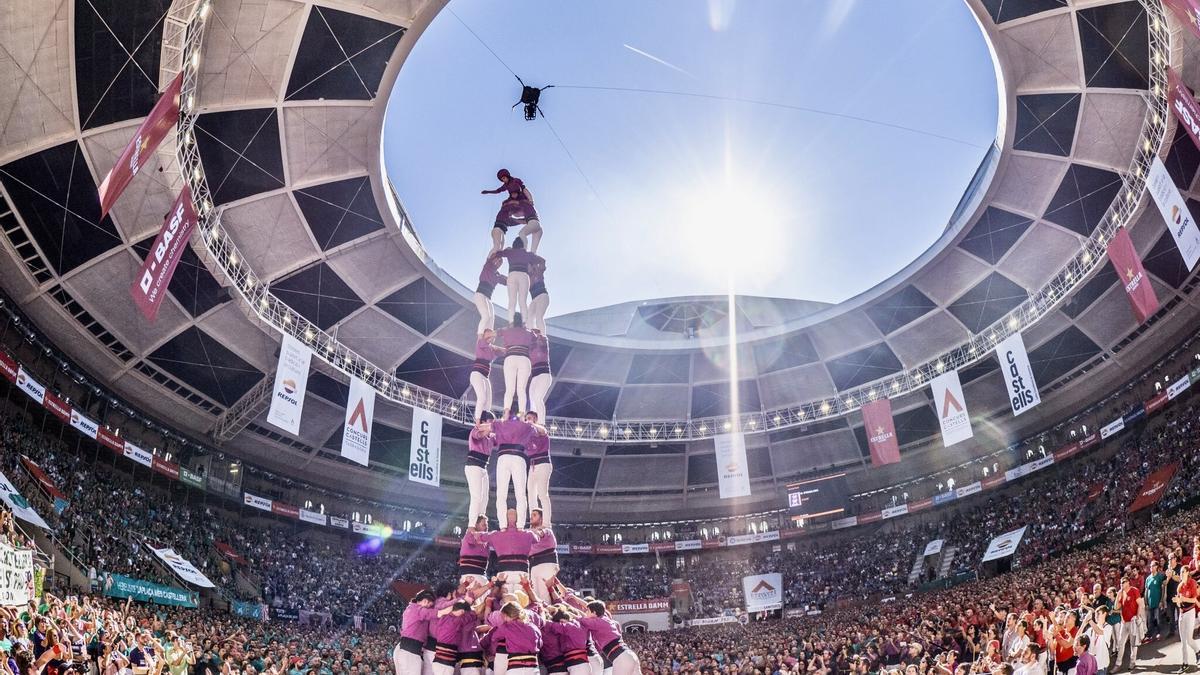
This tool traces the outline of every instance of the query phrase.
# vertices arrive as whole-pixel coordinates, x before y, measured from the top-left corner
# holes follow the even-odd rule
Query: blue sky
[[[547,258],[552,315],[621,302],[679,295],[726,294],[731,277],[738,293],[836,302],[854,296],[898,271],[936,240],[996,133],[997,93],[991,58],[974,18],[962,0],[570,0],[452,0],[416,44],[396,82],[383,134],[386,167],[426,246],[440,265],[471,288],[490,245],[489,230],[501,198],[479,195],[502,166],[525,180],[535,197],[545,231],[540,253]],[[858,116],[957,139],[953,142],[893,128],[775,106],[674,95],[572,88],[565,85],[681,92],[776,103]],[[527,84],[561,86],[542,94],[546,119],[527,123],[511,105],[521,93],[514,77],[462,24],[469,25]]]

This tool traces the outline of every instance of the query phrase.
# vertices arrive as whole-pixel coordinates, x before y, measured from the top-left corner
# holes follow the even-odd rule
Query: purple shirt
[[[589,617],[580,618],[579,623],[589,633],[596,645],[602,648],[606,646],[612,642],[621,638],[621,628],[619,623],[608,617]]]
[[[473,430],[469,436],[468,443],[469,452],[490,455],[497,444],[494,437],[491,433],[478,435]]]
[[[511,417],[505,420],[493,422],[492,427],[497,445],[518,445],[524,447],[528,446],[537,432],[533,426],[515,417]]]
[[[570,620],[561,622],[547,621],[543,626],[543,636],[555,635],[563,654],[576,650],[586,650],[589,637],[588,631],[575,620]]]
[[[488,547],[485,541],[477,541],[472,531],[468,530],[461,540],[460,549],[460,557],[468,556],[471,557],[481,557],[485,559],[488,557]]]
[[[504,354],[505,349],[496,345],[481,337],[477,339],[475,347],[475,359],[478,361],[485,361],[489,363],[494,359]]]
[[[543,435],[535,431],[526,446],[526,454],[528,458],[532,459],[536,457],[544,456],[549,454],[549,439],[548,435]]]
[[[402,615],[402,622],[401,637],[412,638],[423,644],[429,635],[429,625],[431,620],[436,618],[436,610],[432,608],[425,608],[417,603],[409,603]]]
[[[459,618],[460,634],[458,641],[458,648],[460,652],[477,652],[482,650],[479,637],[475,630],[479,623],[478,617],[472,612],[466,612],[463,616]]]
[[[484,265],[479,276],[479,282],[482,284],[488,284],[493,286],[502,284],[506,284],[506,277],[500,273],[496,266],[492,264],[490,258]]]
[[[545,260],[539,256],[530,252],[526,249],[508,248],[496,254],[499,256],[507,258],[510,275],[514,271],[518,271],[527,272],[530,266],[536,264],[544,264]]]
[[[507,355],[519,355],[528,356],[534,341],[534,333],[528,329],[521,327],[509,326],[499,330],[498,333],[505,347]]]
[[[557,544],[556,538],[551,528],[541,528],[537,533],[538,538],[531,547],[530,555],[535,555],[543,552],[556,550]]]
[[[462,617],[457,617],[452,614],[448,614],[432,621],[430,625],[431,633],[437,642],[443,644],[458,645],[460,638]]]
[[[536,334],[530,348],[530,358],[533,365],[543,364],[547,364],[549,356],[548,349],[548,340],[544,334]]]
[[[1076,667],[1076,675],[1095,675],[1097,668],[1097,663],[1094,656],[1085,651],[1078,656],[1078,661]]]
[[[535,624],[509,620],[494,630],[493,642],[503,640],[508,655],[521,654],[537,654],[542,648],[542,634]]]
[[[531,549],[537,538],[531,531],[516,528],[507,528],[480,535],[481,539],[490,545],[498,557],[507,556],[529,556]]]

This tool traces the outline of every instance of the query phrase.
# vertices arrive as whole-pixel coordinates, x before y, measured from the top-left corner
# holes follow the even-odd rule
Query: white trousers
[[[433,675],[433,663],[435,652],[427,649],[422,649],[422,675]]]
[[[559,573],[559,565],[552,563],[540,563],[532,567],[530,575],[533,589],[538,600],[544,603],[549,603],[549,598],[547,582]]]
[[[491,407],[493,393],[490,379],[479,372],[472,370],[468,380],[475,394],[474,420],[478,422],[482,414]]]
[[[602,658],[597,654],[591,654],[588,659],[589,663],[589,667],[592,675],[603,675],[605,671]]]
[[[617,657],[613,662],[612,671],[612,675],[638,675],[641,671],[640,661],[637,656],[633,651],[626,649],[626,651]]]
[[[420,675],[422,668],[422,656],[401,649],[398,644],[393,650],[392,655],[394,666],[396,671],[396,675]]]
[[[1126,645],[1129,649],[1129,663],[1131,667],[1137,665],[1137,651],[1141,637],[1139,633],[1137,620],[1127,622],[1123,621],[1117,625],[1117,645],[1114,657],[1109,670],[1116,670],[1123,661]]]
[[[540,671],[538,668],[524,667],[507,669],[507,673],[511,675],[540,675]]]
[[[567,670],[568,675],[591,675],[591,665],[586,663],[573,666],[569,666]]]
[[[543,463],[533,466],[529,469],[528,484],[528,505],[530,509],[540,508],[542,510],[543,526],[548,527],[552,525],[549,491],[550,478],[552,473],[552,463]]]
[[[476,291],[473,296],[473,301],[476,308],[480,315],[480,321],[479,321],[476,334],[478,335],[483,333],[485,329],[494,329],[495,317],[491,299]]]
[[[540,330],[544,335],[546,331],[545,317],[548,310],[550,299],[548,293],[543,293],[531,299],[529,306],[531,315],[527,323],[530,329]]]
[[[503,454],[496,457],[496,478],[497,490],[495,503],[498,522],[504,525],[510,487],[514,489],[516,496],[517,526],[521,528],[525,527],[528,513],[527,494],[527,476],[526,461],[523,456],[512,454]]]
[[[1194,636],[1194,632],[1196,624],[1196,610],[1185,612],[1179,612],[1178,617],[1178,623],[1181,642],[1181,664],[1186,665],[1192,665],[1197,663],[1197,642]]]
[[[492,670],[495,675],[504,675],[508,672],[507,665],[507,654],[497,653],[493,659]]]
[[[474,526],[478,517],[486,514],[489,491],[489,479],[486,469],[478,466],[467,465],[464,469],[469,493],[468,526]]]
[[[553,378],[552,374],[548,373],[542,373],[530,378],[528,388],[530,410],[538,414],[538,422],[541,424],[546,424],[546,402],[547,396],[552,384]]]
[[[536,253],[543,231],[539,220],[535,219],[530,219],[526,223],[518,233],[518,236],[524,238],[530,236],[528,250],[532,253]]]
[[[434,663],[432,667],[433,675],[454,675],[456,668],[455,666]]]
[[[522,317],[528,317],[528,299],[530,280],[527,272],[516,271],[518,272],[509,272],[506,283],[508,291],[508,305],[509,321],[512,322],[516,312],[520,311]]]
[[[509,355],[504,358],[503,367],[505,386],[502,416],[507,416],[512,407],[514,397],[518,404],[518,412],[523,413],[529,411],[526,391],[530,377],[531,365],[529,357],[520,355]]]

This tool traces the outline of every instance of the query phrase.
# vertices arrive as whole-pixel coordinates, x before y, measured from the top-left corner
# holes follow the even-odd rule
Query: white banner
[[[333,516],[329,517],[330,526],[335,527],[346,529],[349,528],[349,522],[347,519]]]
[[[688,620],[687,625],[691,627],[718,625],[737,622],[738,618],[733,615],[724,615],[720,616]]]
[[[957,498],[961,498],[978,493],[982,491],[982,485],[980,481],[976,481],[972,483],[956,489],[955,492]]]
[[[944,446],[948,447],[973,437],[973,432],[959,376],[957,370],[951,370],[931,380],[933,399],[939,419]]]
[[[642,543],[640,544],[622,544],[622,554],[630,554],[649,553],[649,543]]]
[[[726,546],[732,546],[752,544],[779,540],[779,533],[776,529],[768,532],[729,536],[726,539]]]
[[[27,605],[33,596],[34,582],[33,551],[29,549],[17,549],[4,542],[0,542],[0,606],[16,607]]]
[[[0,499],[6,504],[16,517],[43,529],[50,529],[48,525],[37,513],[4,474],[0,471]]]
[[[837,530],[852,527],[857,525],[857,516],[850,516],[832,521],[831,525],[831,529]]]
[[[1048,454],[1040,458],[1029,463],[1031,472],[1046,468],[1054,464],[1054,457],[1052,454]]]
[[[881,513],[882,519],[888,519],[907,514],[908,512],[908,504],[903,504],[901,505],[883,509]]]
[[[1014,333],[996,346],[995,350],[1004,376],[1006,389],[1014,416],[1018,416],[1040,403],[1040,395],[1034,379],[1023,339],[1020,333]]]
[[[272,511],[272,500],[257,496],[247,492],[244,495],[244,504],[260,510],[268,511],[268,512]]]
[[[70,425],[77,430],[90,438],[95,439],[98,434],[98,423],[83,415],[78,410],[72,409],[70,421]]]
[[[675,550],[680,551],[698,550],[702,549],[702,540],[682,540],[674,542]]]
[[[747,612],[769,611],[782,608],[783,586],[781,573],[771,573],[743,577],[743,588]]]
[[[1172,400],[1190,387],[1190,377],[1186,374],[1167,387],[1168,400]]]
[[[1147,179],[1147,187],[1164,220],[1189,270],[1193,269],[1200,258],[1200,230],[1191,215],[1183,198],[1174,183],[1161,159],[1155,157],[1150,168]]]
[[[1101,432],[1100,433],[1101,439],[1106,439],[1124,429],[1124,417],[1120,417],[1101,428]]]
[[[312,354],[311,350],[297,339],[284,333],[281,344],[270,407],[266,421],[276,427],[295,435],[299,434],[300,425]]]
[[[327,525],[327,519],[325,515],[320,513],[301,508],[299,511],[299,519],[302,521],[320,525]]]
[[[983,557],[982,562],[986,562],[1012,555],[1016,550],[1022,539],[1027,526],[1024,526],[1020,528],[1003,534],[992,539]]]
[[[555,550],[557,554],[562,555],[570,555],[570,544],[556,544]]]
[[[437,487],[440,483],[440,467],[443,418],[439,414],[419,408],[414,407],[408,476],[408,480]]]
[[[936,555],[942,551],[944,544],[944,539],[936,539],[927,543],[923,555],[924,556]]]
[[[725,499],[750,496],[751,492],[744,436],[740,433],[718,435],[714,439],[716,460],[719,483],[719,495],[721,499]]]
[[[39,383],[21,366],[18,371],[17,382],[18,387],[33,399],[40,405],[44,403],[45,390],[45,386]]]
[[[157,549],[153,547],[148,547],[181,578],[188,583],[205,588],[211,588],[215,585],[190,562],[170,548]]]
[[[125,441],[123,455],[139,464],[149,467],[152,465],[152,454],[137,446],[128,441]]]
[[[369,462],[371,431],[373,424],[373,412],[375,400],[375,390],[357,377],[351,376],[348,402],[344,425],[341,449],[341,456],[367,467]]]

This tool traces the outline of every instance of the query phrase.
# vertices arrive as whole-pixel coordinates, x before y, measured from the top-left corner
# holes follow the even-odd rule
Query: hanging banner
[[[166,586],[142,580],[111,573],[104,573],[103,592],[105,596],[123,598],[131,598],[138,601],[151,602],[156,604],[194,608],[198,606],[198,596],[196,592],[171,586]]]
[[[295,337],[285,333],[281,343],[277,369],[275,374],[273,394],[267,418],[269,424],[295,435],[299,434],[300,424],[311,363],[312,351]]]
[[[997,559],[1006,557],[1014,554],[1022,539],[1027,526],[1024,526],[1018,529],[1008,532],[992,539],[981,561],[986,562]]]
[[[375,390],[357,377],[351,376],[348,403],[344,425],[341,449],[341,456],[364,466],[368,465],[369,459],[375,397]]]
[[[206,588],[214,587],[213,583],[189,561],[178,554],[171,548],[164,548],[160,549],[149,546],[150,550],[187,583]]]
[[[1168,392],[1160,392],[1146,401],[1144,404],[1144,408],[1147,415],[1153,413],[1164,406],[1165,406],[1168,401]]]
[[[299,509],[299,519],[302,521],[324,526],[327,525],[327,519],[325,515],[321,513],[307,510],[302,508],[303,509]]]
[[[856,526],[858,524],[858,520],[857,516],[850,516],[832,521],[830,527],[834,530],[847,528]]]
[[[1183,23],[1195,36],[1200,37],[1200,3],[1196,0],[1163,0],[1163,4],[1167,7],[1171,9],[1181,23]],[[1173,74],[1173,71],[1168,71]]]
[[[1010,403],[1014,416],[1018,416],[1040,403],[1040,396],[1033,375],[1021,333],[1014,333],[996,346],[995,350],[1001,366]]]
[[[131,294],[135,303],[148,321],[154,322],[172,277],[197,221],[189,186],[185,184],[169,212],[140,269],[135,275],[131,288]]]
[[[783,588],[782,574],[777,573],[743,576],[743,588],[747,612],[752,612],[779,610],[782,606]]]
[[[37,513],[6,476],[0,471],[0,499],[12,512],[18,518],[43,529],[50,529],[48,525]]]
[[[274,514],[297,519],[299,518],[299,508],[287,503],[276,500],[273,500],[271,506],[271,510]]]
[[[443,418],[438,414],[414,406],[408,480],[433,486],[440,486],[440,472],[442,429]]]
[[[180,467],[179,474],[179,480],[184,483],[193,487],[204,490],[205,486],[205,481],[204,476],[186,467]]]
[[[63,423],[69,423],[71,415],[71,409],[69,404],[63,399],[50,392],[45,392],[43,399],[43,407],[50,412]]]
[[[1124,227],[1119,227],[1107,246],[1107,254],[1123,285],[1139,324],[1144,322],[1159,309],[1159,302],[1128,232]]]
[[[70,425],[81,433],[90,438],[96,439],[98,434],[99,426],[97,422],[85,416],[75,409],[71,409]]]
[[[226,542],[216,541],[215,545],[219,553],[226,558],[240,564],[247,564],[247,560],[242,556]]]
[[[861,409],[864,422],[864,431],[867,437],[872,466],[876,467],[900,462],[900,456],[898,440],[895,432],[894,421],[890,400],[886,398],[881,399],[864,404]]]
[[[1190,387],[1190,377],[1186,374],[1168,386],[1167,391],[1168,400],[1172,400],[1185,391]]]
[[[349,520],[341,517],[329,516],[329,522],[330,526],[345,529],[349,528]]]
[[[648,553],[650,552],[648,543],[644,543],[640,544],[621,544],[621,554],[637,554]]]
[[[43,491],[53,501],[55,512],[61,515],[69,505],[69,501],[49,476],[40,466],[25,455],[21,455],[20,459],[27,472],[39,485]]]
[[[152,470],[174,480],[179,480],[180,476],[180,470],[178,465],[172,462],[167,461],[157,456],[152,456],[151,465]]]
[[[948,447],[973,437],[973,432],[957,370],[951,370],[931,380],[931,390],[939,419],[944,446]]]
[[[749,496],[751,492],[747,461],[744,435],[739,433],[717,435],[714,439],[715,452],[719,484],[719,493],[720,499],[736,498]]]
[[[936,539],[927,543],[927,544],[924,550],[923,556],[935,555],[939,553],[943,550],[944,543],[944,539]]]
[[[17,363],[7,352],[0,350],[0,374],[10,382],[16,382],[18,375],[19,367]]]
[[[13,607],[24,607],[34,598],[34,576],[33,553],[32,549],[18,549],[0,540],[0,606]]]
[[[1169,105],[1180,124],[1187,132],[1195,145],[1200,146],[1200,106],[1196,102],[1193,94],[1173,68],[1168,67],[1168,83]],[[1165,0],[1169,4],[1171,0]]]
[[[21,366],[19,368],[16,383],[19,388],[32,398],[38,405],[42,405],[44,401],[45,391],[45,387],[39,383]]]
[[[99,186],[99,196],[101,207],[100,218],[104,217],[165,137],[178,123],[180,104],[179,100],[184,72],[180,72],[162,94],[150,112]]]
[[[1152,506],[1158,503],[1165,495],[1168,487],[1179,466],[1177,462],[1159,468],[1146,477],[1140,487],[1136,497],[1129,507],[1129,512],[1132,513]]]
[[[976,481],[963,487],[958,487],[955,491],[956,497],[960,499],[972,495],[976,494],[982,491],[982,485],[980,481]]]
[[[272,511],[272,500],[260,497],[247,492],[244,495],[244,504],[260,510],[268,511],[268,512]]]
[[[1100,437],[1102,439],[1106,439],[1123,430],[1125,426],[1125,422],[1124,418],[1118,418],[1101,428]]]
[[[153,463],[153,457],[151,453],[125,440],[123,452],[124,456],[146,467],[151,467]]]
[[[1174,183],[1161,159],[1154,157],[1147,178],[1147,187],[1167,226],[1188,269],[1193,269],[1200,258],[1200,232],[1182,196]]]
[[[106,427],[101,427],[97,429],[97,441],[103,446],[108,448],[117,454],[123,454],[124,450],[124,442],[117,433],[112,431]]]
[[[909,510],[907,504],[902,504],[902,505],[886,508],[881,511],[881,519],[888,519],[907,514]]]
[[[674,542],[674,550],[679,551],[699,550],[702,548],[702,544],[701,540],[678,540]]]

